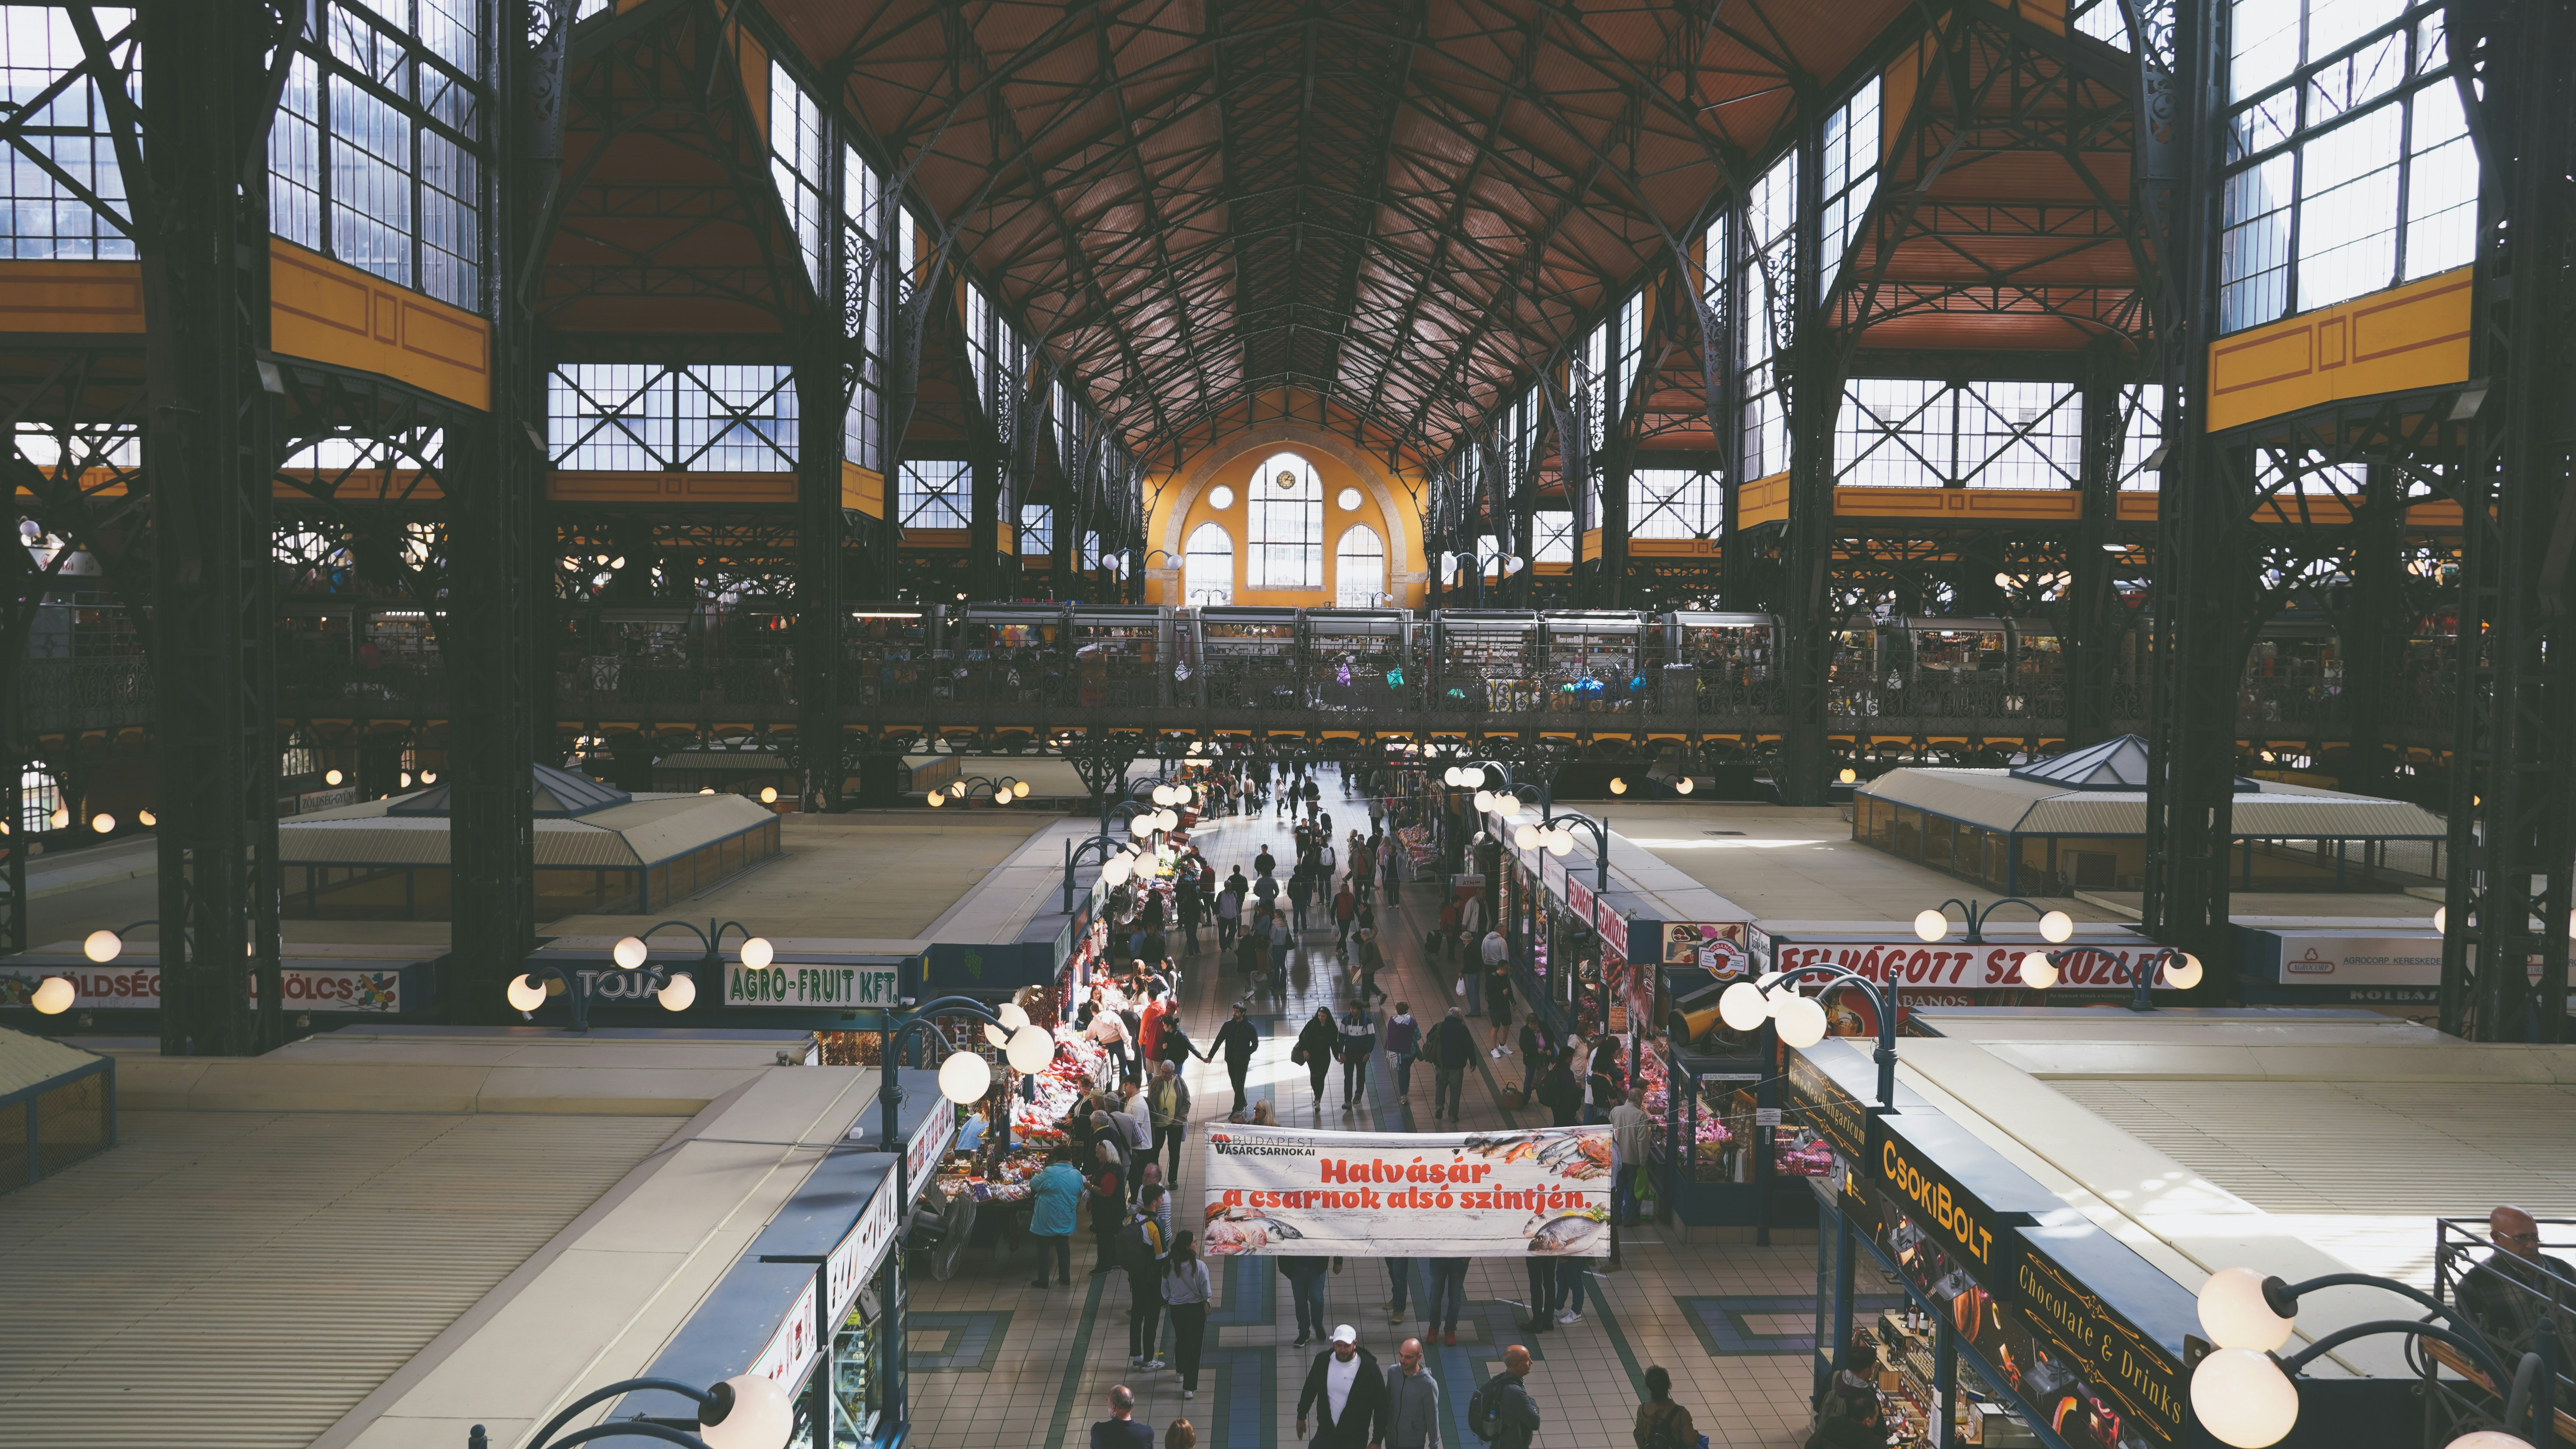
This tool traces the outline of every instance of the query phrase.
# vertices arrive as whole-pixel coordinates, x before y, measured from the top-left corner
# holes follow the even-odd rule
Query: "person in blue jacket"
[[[1059,1286],[1070,1286],[1070,1240],[1075,1228],[1077,1205],[1086,1187],[1082,1174],[1069,1162],[1065,1148],[1050,1152],[1048,1165],[1031,1180],[1033,1210],[1030,1231],[1037,1244],[1040,1270],[1031,1287],[1046,1288],[1048,1256],[1053,1256]]]

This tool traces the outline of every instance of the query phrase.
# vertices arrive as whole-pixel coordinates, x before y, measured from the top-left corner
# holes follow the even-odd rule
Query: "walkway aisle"
[[[1139,1419],[1156,1429],[1188,1417],[1204,1449],[1283,1449],[1304,1444],[1295,1433],[1295,1400],[1316,1346],[1293,1350],[1295,1314],[1270,1258],[1213,1262],[1217,1291],[1197,1398],[1182,1401],[1176,1373],[1127,1368],[1127,1295],[1123,1274],[1086,1278],[1092,1251],[1088,1230],[1076,1231],[1074,1287],[1031,1290],[1029,1254],[966,1260],[953,1281],[913,1280],[910,1328],[913,1443],[924,1449],[1081,1449],[1113,1383],[1136,1389]],[[1534,1337],[1525,1332],[1527,1281],[1523,1260],[1477,1260],[1469,1274],[1470,1303],[1455,1346],[1430,1349],[1450,1417],[1445,1449],[1480,1449],[1462,1423],[1468,1392],[1498,1369],[1502,1347],[1520,1341],[1540,1355],[1529,1383],[1545,1421],[1537,1442],[1546,1449],[1625,1449],[1645,1367],[1663,1364],[1714,1449],[1794,1449],[1805,1440],[1807,1338],[1814,1286],[1813,1245],[1667,1247],[1650,1239],[1626,1243],[1622,1270],[1594,1277],[1583,1322]],[[1264,1040],[1247,1082],[1287,1126],[1317,1124],[1306,1072],[1287,1058],[1297,1026],[1320,1006],[1338,1007],[1350,988],[1334,963],[1331,931],[1315,931],[1290,967],[1286,989],[1253,1005]],[[1426,961],[1422,946],[1437,894],[1427,885],[1407,887],[1404,908],[1380,911],[1389,1001],[1407,1000],[1427,1027],[1453,1000],[1454,967]],[[1381,1261],[1351,1259],[1328,1283],[1329,1321],[1357,1326],[1364,1345],[1392,1369],[1397,1343],[1422,1331],[1419,1268],[1403,1323],[1387,1321],[1388,1276]],[[1383,1054],[1372,1067],[1368,1113],[1341,1113],[1339,1067],[1327,1082],[1321,1126],[1354,1129],[1429,1130],[1431,1069],[1417,1066],[1411,1102],[1399,1100]],[[1187,1028],[1203,1046],[1243,992],[1243,978],[1221,968],[1208,930],[1198,956],[1182,960]],[[1284,862],[1291,831],[1273,814],[1219,822],[1196,837],[1221,876],[1269,843]],[[1504,1111],[1499,1092],[1521,1075],[1519,1057],[1485,1058],[1470,1076],[1463,1129],[1538,1123],[1541,1115]],[[1196,1120],[1223,1121],[1232,1095],[1221,1061],[1188,1068]],[[1184,1154],[1173,1224],[1194,1227],[1203,1213],[1203,1135]],[[1327,774],[1325,804],[1342,833],[1365,814],[1355,803],[1336,809],[1337,781]]]

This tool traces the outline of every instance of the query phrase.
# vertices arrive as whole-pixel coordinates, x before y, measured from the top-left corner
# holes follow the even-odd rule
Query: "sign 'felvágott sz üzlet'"
[[[1608,1212],[1613,1161],[1610,1129],[1606,1126],[1463,1134],[1371,1134],[1215,1125],[1209,1135],[1205,1251],[1211,1255],[1530,1256],[1599,1257],[1609,1252]]]

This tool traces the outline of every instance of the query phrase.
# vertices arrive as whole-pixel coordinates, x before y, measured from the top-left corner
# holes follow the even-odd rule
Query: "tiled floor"
[[[1161,1433],[1176,1417],[1191,1420],[1203,1449],[1295,1446],[1295,1400],[1314,1351],[1293,1349],[1294,1317],[1268,1260],[1220,1260],[1198,1397],[1184,1402],[1176,1374],[1127,1368],[1127,1293],[1122,1276],[1089,1277],[1090,1236],[1076,1234],[1073,1288],[1029,1289],[1030,1256],[969,1255],[949,1283],[914,1278],[910,1301],[921,1348],[946,1370],[911,1376],[912,1442],[926,1449],[1079,1449],[1117,1382],[1137,1391],[1137,1418]],[[1628,1240],[1619,1270],[1596,1276],[1584,1322],[1531,1339],[1514,1327],[1529,1291],[1523,1260],[1478,1260],[1469,1272],[1471,1302],[1455,1347],[1434,1347],[1431,1362],[1453,1416],[1443,1437],[1449,1449],[1477,1449],[1457,1416],[1473,1386],[1497,1371],[1506,1344],[1528,1342],[1540,1357],[1529,1384],[1543,1417],[1540,1446],[1627,1446],[1645,1368],[1663,1364],[1713,1449],[1796,1449],[1808,1433],[1806,1323],[1794,1304],[1815,1287],[1812,1245],[1669,1247],[1655,1240]],[[1417,890],[1403,919],[1380,910],[1391,963],[1380,984],[1428,1022],[1450,1001],[1451,972],[1421,957],[1431,891]],[[1357,1325],[1365,1345],[1391,1367],[1398,1341],[1421,1330],[1420,1320],[1387,1321],[1387,1276],[1379,1263],[1352,1260],[1327,1285],[1331,1321]],[[1317,932],[1289,973],[1287,1000],[1259,1003],[1255,1013],[1294,1022],[1339,999],[1330,932]],[[1318,1120],[1303,1070],[1288,1063],[1289,1038],[1268,1021],[1250,1080],[1290,1125]],[[1189,1026],[1205,1042],[1240,991],[1242,977],[1219,976],[1212,938],[1203,934],[1201,954],[1184,962]],[[1226,822],[1198,837],[1220,872],[1289,836],[1275,818]],[[1370,1119],[1340,1113],[1338,1071],[1327,1087],[1323,1125],[1412,1129],[1414,1117],[1382,1070],[1372,1075]],[[1496,1071],[1471,1078],[1466,1114],[1483,1127],[1533,1121],[1502,1110]],[[1221,1065],[1192,1065],[1188,1076],[1201,1120],[1222,1116],[1232,1100]],[[1201,1203],[1199,1154],[1185,1153],[1175,1222],[1196,1219]],[[1428,1111],[1430,1072],[1416,1071],[1412,1106]],[[1519,1077],[1517,1057],[1487,1064]],[[1327,809],[1339,792],[1326,775]]]

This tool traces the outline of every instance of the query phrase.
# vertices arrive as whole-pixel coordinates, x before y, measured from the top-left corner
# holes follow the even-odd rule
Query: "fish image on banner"
[[[1603,1257],[1609,1254],[1612,1136],[1607,1125],[1455,1134],[1358,1133],[1217,1124],[1209,1133],[1204,1250],[1211,1255],[1509,1256]]]

